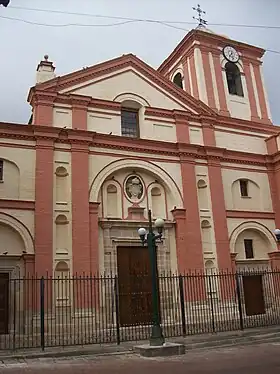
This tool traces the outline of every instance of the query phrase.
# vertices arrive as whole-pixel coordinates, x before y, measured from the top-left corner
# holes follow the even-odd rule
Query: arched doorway
[[[6,334],[12,329],[25,329],[25,322],[21,320],[23,313],[29,302],[28,297],[28,281],[23,279],[26,275],[26,256],[31,256],[34,264],[34,252],[33,241],[29,231],[20,221],[13,217],[1,212],[0,215],[0,334]]]

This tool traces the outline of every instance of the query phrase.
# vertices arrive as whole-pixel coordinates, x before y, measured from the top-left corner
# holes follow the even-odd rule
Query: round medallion
[[[223,50],[224,57],[229,61],[235,63],[237,63],[239,59],[239,55],[235,48],[231,46],[225,46]]]
[[[140,201],[143,196],[144,191],[143,184],[140,178],[136,175],[132,175],[128,177],[125,182],[125,191],[128,198],[133,201]]]

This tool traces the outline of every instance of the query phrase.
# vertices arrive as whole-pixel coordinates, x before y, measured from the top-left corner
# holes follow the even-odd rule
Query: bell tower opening
[[[237,65],[231,62],[227,62],[225,66],[226,77],[227,81],[229,94],[234,95],[241,96],[239,97],[244,97],[243,89],[242,84],[240,71]]]

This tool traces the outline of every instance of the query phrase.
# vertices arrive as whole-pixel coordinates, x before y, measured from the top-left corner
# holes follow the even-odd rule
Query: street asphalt
[[[179,357],[165,358],[142,358],[135,354],[121,354],[98,356],[86,356],[63,358],[49,358],[12,360],[6,360],[0,364],[0,373],[21,374],[46,374],[50,373],[65,374],[120,374],[169,374],[173,372],[177,374],[220,374],[224,373],[231,374],[280,374],[280,343],[265,343],[258,345],[239,346],[228,348],[197,349],[188,352],[184,355]]]

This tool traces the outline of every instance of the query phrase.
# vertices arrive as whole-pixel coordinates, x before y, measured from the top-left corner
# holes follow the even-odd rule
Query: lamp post
[[[153,311],[152,326],[152,330],[150,338],[150,346],[162,346],[165,341],[160,323],[159,298],[158,279],[157,264],[156,241],[157,239],[161,239],[164,225],[164,220],[160,218],[156,219],[155,224],[158,233],[153,233],[151,210],[148,211],[149,226],[148,231],[144,228],[139,228],[138,233],[143,245],[147,243],[150,258],[152,281],[152,303]]]
[[[280,229],[275,229],[274,232],[277,242],[280,242]]]

